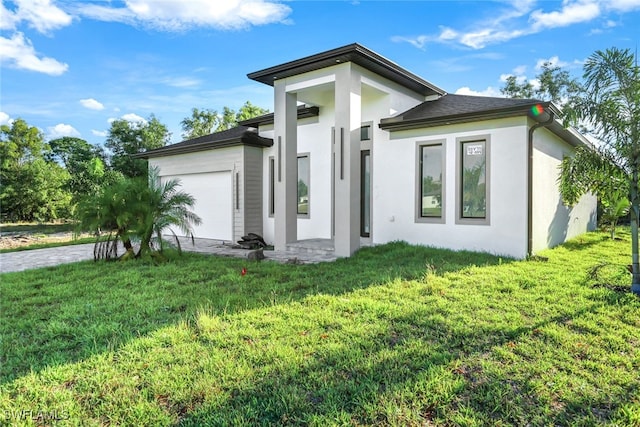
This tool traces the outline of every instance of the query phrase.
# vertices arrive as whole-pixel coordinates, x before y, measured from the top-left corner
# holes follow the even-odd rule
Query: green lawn
[[[2,339],[0,422],[39,424],[58,416],[61,425],[348,425],[640,425],[640,298],[611,288],[630,280],[623,267],[628,263],[629,235],[621,232],[622,241],[609,241],[604,234],[594,233],[542,254],[549,261],[515,261],[481,254],[448,252],[397,243],[363,250],[351,259],[316,265],[284,265],[187,254],[157,266],[138,261],[126,263],[83,263],[0,276],[0,331]],[[587,270],[604,262],[617,265],[600,268],[598,278],[591,278]]]

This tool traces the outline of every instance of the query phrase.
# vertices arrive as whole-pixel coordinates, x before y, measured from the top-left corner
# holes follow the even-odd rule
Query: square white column
[[[335,157],[334,178],[335,188],[334,197],[335,253],[339,256],[347,257],[353,254],[360,246],[360,142],[361,112],[361,75],[350,62],[336,67],[335,91],[335,137],[334,149]]]
[[[286,250],[286,244],[297,241],[297,94],[286,92],[286,80],[276,80],[274,83],[275,95],[274,128],[274,143],[276,147],[275,168],[275,207],[274,211],[275,233],[275,250]]]

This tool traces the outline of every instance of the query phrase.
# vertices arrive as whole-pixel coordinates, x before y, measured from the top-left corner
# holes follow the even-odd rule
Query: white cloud
[[[87,98],[89,99],[82,99],[79,101],[82,106],[88,109],[97,110],[102,110],[104,109],[104,105],[98,101],[92,98]]]
[[[508,3],[508,8],[502,8],[495,16],[483,19],[466,31],[460,31],[447,27],[441,26],[439,35],[422,35],[411,38],[396,36],[392,37],[392,41],[399,42],[408,42],[422,49],[427,42],[450,43],[458,43],[474,49],[479,49],[491,44],[506,41],[526,34],[526,30],[521,29],[521,26],[513,25],[510,27],[507,25],[530,12],[535,1],[533,0],[518,0]]]
[[[420,49],[424,49],[429,42],[452,44],[457,44],[474,49],[481,49],[492,44],[502,43],[516,38],[541,32],[545,30],[590,22],[598,18],[605,18],[604,28],[610,28],[616,25],[615,21],[606,18],[608,14],[628,12],[634,10],[640,10],[640,0],[564,0],[560,2],[541,2],[545,9],[539,8],[534,10],[536,0],[518,0],[510,2],[492,2],[492,4],[506,5],[494,10],[490,16],[481,17],[476,21],[463,30],[446,27],[440,27],[440,32],[432,35],[419,35],[411,37],[393,36],[391,41],[398,42],[407,42]],[[602,32],[602,29],[594,29],[591,34]]]
[[[0,30],[14,30],[19,20],[15,13],[5,8],[4,3],[0,0]]]
[[[478,31],[461,34],[458,39],[458,42],[466,46],[476,49],[483,48],[490,44],[508,41],[526,34],[526,32],[522,30],[496,30],[492,28],[486,28]]]
[[[601,14],[601,10],[597,1],[593,0],[582,0],[572,1],[564,0],[560,10],[546,13],[541,10],[537,10],[532,13],[530,17],[534,31],[538,31],[545,28],[550,28],[563,27],[578,23],[591,21]]]
[[[489,97],[504,97],[499,90],[495,88],[490,86],[485,89],[481,91],[476,91],[466,86],[460,88],[455,91],[455,94],[460,95],[482,96]]]
[[[135,123],[142,124],[146,124],[147,120],[140,116],[134,113],[129,113],[121,116],[121,119],[125,120],[133,124]]]
[[[499,78],[499,81],[504,82],[502,83],[507,82],[508,78],[511,77],[515,76],[516,78],[516,82],[519,84],[523,84],[527,79],[527,77],[523,74],[515,73],[515,70],[513,74],[501,74]]]
[[[527,66],[525,65],[521,65],[519,66],[518,66],[513,69],[513,73],[518,76],[524,75],[526,72]]]
[[[114,8],[89,4],[82,4],[77,7],[78,13],[84,16],[99,20],[141,24],[156,29],[166,31],[180,31],[195,27],[209,27],[223,30],[244,28],[255,25],[261,25],[279,22],[286,22],[286,18],[291,12],[291,8],[284,4],[270,0],[228,0],[224,1],[196,0],[165,0],[161,2],[153,0],[127,0],[125,8]]]
[[[607,0],[603,1],[603,5],[608,9],[619,12],[628,12],[634,10],[640,9],[640,0]]]
[[[536,63],[535,69],[540,71],[545,63],[549,63],[553,67],[565,67],[569,65],[569,63],[560,60],[558,56],[553,56],[547,59],[538,59]]]
[[[176,77],[174,78],[165,78],[162,82],[167,85],[173,87],[182,88],[197,87],[202,83],[201,80],[191,78],[187,77]]]
[[[81,135],[77,130],[70,125],[61,123],[53,127],[49,127],[47,136],[49,140],[64,137],[66,136],[71,137],[80,137]]]
[[[55,5],[49,0],[14,0],[15,8],[14,10],[7,9],[4,4],[0,6],[0,28],[13,30],[21,22],[27,22],[29,26],[44,34],[48,34],[50,31],[70,25],[73,17]]]
[[[20,19],[29,22],[29,25],[42,33],[47,33],[52,30],[58,29],[70,25],[72,21],[72,17],[61,9],[52,4],[50,0],[14,0],[18,6],[16,14]]]
[[[80,3],[76,5],[76,12],[84,17],[105,22],[120,22],[129,24],[133,24],[135,21],[134,16],[128,8],[115,8],[100,6],[90,3]]]
[[[447,27],[441,27],[441,31],[438,37],[439,40],[443,41],[447,41],[456,39],[458,37],[458,33],[452,29]]]
[[[94,136],[105,137],[109,134],[108,133],[107,131],[103,131],[93,130],[92,128],[91,132]]]
[[[0,125],[10,125],[14,122],[13,121],[7,113],[0,111]]]
[[[536,78],[533,78],[529,80],[529,82],[534,90],[536,90],[540,89],[541,85],[541,84],[540,80]]]
[[[412,37],[394,36],[390,39],[394,42],[406,42],[411,44],[415,47],[419,49],[423,49],[426,43],[431,40],[426,36],[422,35],[417,37]]]
[[[69,65],[48,57],[39,57],[30,41],[24,37],[23,33],[16,33],[9,39],[0,36],[0,60],[8,63],[8,65],[18,69],[22,69],[39,72],[55,76],[60,75],[67,71]]]

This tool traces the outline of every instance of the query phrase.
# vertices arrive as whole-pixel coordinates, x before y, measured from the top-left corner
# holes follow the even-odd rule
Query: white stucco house
[[[571,156],[575,148],[589,142],[575,130],[562,127],[559,109],[550,103],[533,100],[452,95],[378,54],[356,43],[247,74],[250,79],[274,87],[274,113],[241,122],[237,128],[182,142],[144,153],[151,166],[158,167],[162,179],[180,178],[183,188],[197,198],[196,212],[204,221],[195,231],[196,237],[233,241],[250,232],[259,233],[279,251],[311,239],[322,239],[337,256],[349,256],[362,246],[399,240],[436,247],[482,251],[519,258],[562,242],[596,227],[596,198],[588,195],[570,210],[562,204],[557,183],[558,167],[564,156]]]

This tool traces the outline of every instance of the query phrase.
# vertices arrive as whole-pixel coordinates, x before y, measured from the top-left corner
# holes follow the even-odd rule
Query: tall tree
[[[220,120],[217,111],[209,109],[200,110],[197,108],[192,108],[191,117],[184,118],[181,122],[182,130],[183,130],[182,137],[185,139],[191,139],[211,134],[219,125]]]
[[[0,203],[1,215],[3,219],[33,221],[31,220],[45,221],[68,216],[71,196],[65,188],[66,184],[70,177],[67,171],[55,162],[49,160],[47,156],[49,148],[44,142],[43,135],[36,127],[30,126],[22,119],[17,119],[10,125],[1,125],[0,130]]]
[[[72,137],[62,137],[48,142],[50,149],[49,158],[63,164],[70,175],[70,179],[67,183],[67,188],[71,193],[75,202],[85,195],[95,193],[99,187],[112,180],[106,166],[105,154],[102,149],[89,143],[83,139]]]
[[[587,124],[601,143],[598,149],[603,156],[620,170],[625,181],[631,207],[630,211],[631,215],[632,291],[640,296],[640,269],[638,247],[638,221],[640,217],[639,171],[640,167],[640,69],[632,52],[628,49],[611,48],[604,51],[597,51],[588,58],[584,65],[584,91],[581,97],[576,97],[567,109],[569,120],[575,122],[580,120]],[[597,174],[593,173],[577,191],[578,195],[587,190],[592,191],[597,188]]]
[[[247,101],[237,112],[227,106],[223,107],[223,112],[219,115],[217,111],[209,109],[201,110],[192,107],[192,112],[190,117],[184,118],[181,122],[183,133],[182,135],[184,139],[190,139],[230,129],[238,126],[238,122],[262,115],[267,114],[268,110],[262,108],[254,105]]]
[[[510,75],[506,78],[504,86],[500,90],[502,94],[509,98],[514,98],[529,99],[534,97],[534,88],[532,84],[526,79],[521,79],[514,75]]]
[[[165,125],[163,124],[152,114],[146,122],[137,122],[133,123],[123,119],[113,121],[111,124],[105,146],[112,151],[111,164],[113,169],[120,172],[125,176],[130,177],[147,176],[147,161],[134,158],[130,155],[136,154],[153,149],[165,146],[170,141],[170,133]]]
[[[216,131],[221,131],[233,128],[238,125],[238,122],[262,115],[267,114],[269,110],[253,105],[250,101],[246,101],[237,113],[228,107],[223,107],[223,113],[221,117],[219,125]]]
[[[229,107],[225,106],[222,113],[218,126],[216,129],[217,132],[227,130],[233,128],[237,126],[237,120],[235,111]]]
[[[244,105],[241,107],[236,115],[236,121],[238,122],[256,117],[267,114],[270,111],[254,105],[249,101],[246,101]]]
[[[505,84],[500,90],[506,96],[512,98],[535,98],[547,101],[551,101],[559,105],[563,105],[570,101],[581,92],[581,88],[577,79],[571,77],[569,72],[548,61],[541,65],[541,72],[537,75],[535,80],[521,79],[512,75],[507,77]]]

